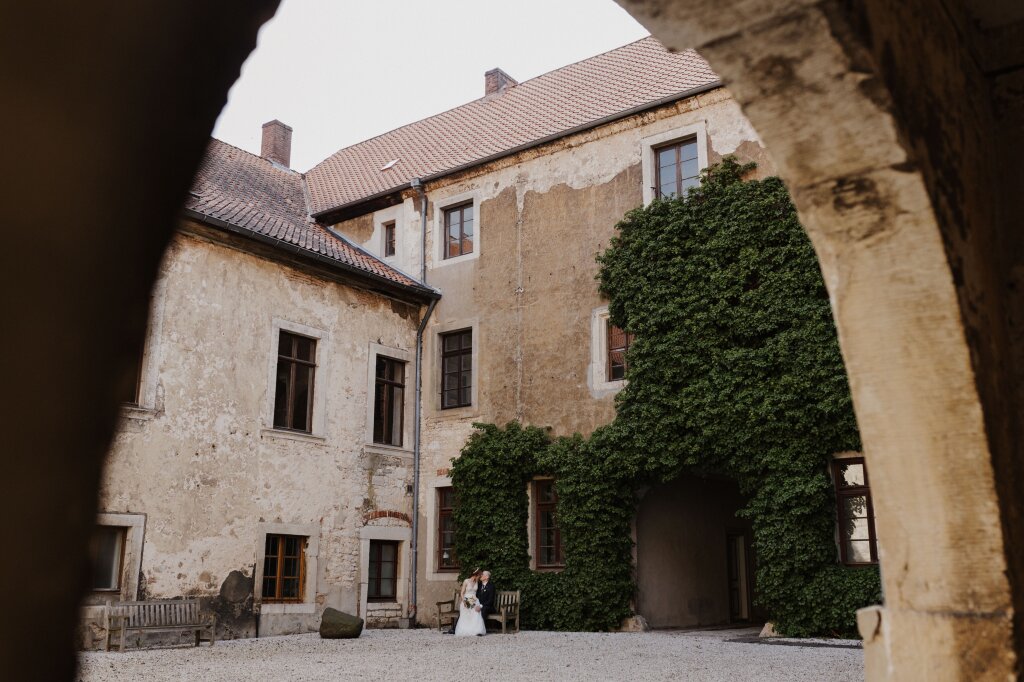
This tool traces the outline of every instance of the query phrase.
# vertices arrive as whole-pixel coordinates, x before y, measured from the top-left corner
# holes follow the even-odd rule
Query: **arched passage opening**
[[[680,628],[754,622],[759,615],[753,605],[755,559],[752,548],[753,535],[750,522],[736,514],[746,503],[738,484],[729,478],[684,474],[668,482],[655,484],[642,490],[635,519],[637,597],[636,610],[652,628]]]

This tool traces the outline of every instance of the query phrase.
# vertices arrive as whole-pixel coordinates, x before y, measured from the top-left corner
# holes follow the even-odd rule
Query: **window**
[[[656,195],[660,198],[670,198],[674,196],[685,194],[684,190],[699,185],[699,167],[697,141],[691,138],[687,140],[673,143],[654,149],[655,159]]]
[[[877,564],[877,543],[875,531],[873,509],[864,458],[845,458],[833,460],[833,470],[836,492],[841,561],[846,564]]]
[[[111,526],[97,526],[94,530],[90,542],[90,555],[92,567],[92,581],[91,588],[95,591],[119,591],[121,587],[121,580],[123,565],[126,528]]]
[[[384,256],[388,257],[396,255],[396,224],[394,220],[383,224],[384,236]]]
[[[442,355],[442,409],[462,407],[472,405],[472,330],[463,330],[441,335]]]
[[[445,242],[444,251],[444,258],[447,259],[473,253],[473,232],[473,204],[471,202],[444,209]]]
[[[454,487],[437,488],[437,503],[438,507],[437,528],[438,545],[437,550],[437,560],[438,571],[456,571],[460,568],[455,549],[455,534],[454,515],[455,498]]]
[[[624,379],[627,367],[626,358],[626,353],[633,340],[633,335],[613,325],[608,321],[607,326],[607,348],[608,352],[607,367],[607,381],[616,381]]]
[[[127,370],[125,378],[127,382],[121,390],[120,402],[134,406],[138,406],[140,402],[140,396],[141,372],[143,353],[141,348],[138,355],[133,357],[133,361],[131,367]]]
[[[287,332],[282,330],[279,337],[274,410],[274,428],[312,432],[312,415],[316,340]]]
[[[397,563],[399,542],[392,541],[370,540],[368,587],[367,601],[396,601],[397,597],[396,589],[397,583]]]
[[[379,355],[376,358],[375,400],[373,430],[373,442],[401,447],[403,439],[404,377],[405,363]]]
[[[290,535],[267,534],[265,547],[262,596],[264,602],[302,602],[305,567],[305,557],[306,537]]]
[[[534,497],[536,528],[537,558],[537,568],[560,568],[564,566],[563,553],[560,532],[557,523],[557,493],[555,481],[551,479],[534,481]]]

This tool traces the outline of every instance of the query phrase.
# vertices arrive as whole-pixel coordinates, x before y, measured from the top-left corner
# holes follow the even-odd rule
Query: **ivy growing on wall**
[[[463,566],[487,564],[503,589],[523,589],[523,616],[528,627],[593,630],[613,629],[628,614],[633,593],[630,522],[637,508],[633,490],[645,483],[671,480],[684,472],[725,474],[737,480],[748,502],[741,513],[752,521],[757,559],[757,598],[783,634],[798,635],[855,635],[854,611],[881,598],[877,569],[838,566],[834,538],[835,503],[826,466],[832,453],[859,449],[859,438],[827,295],[815,255],[780,179],[742,180],[749,168],[727,159],[703,174],[701,185],[684,199],[660,200],[625,215],[608,250],[600,258],[599,290],[608,298],[611,321],[636,335],[628,354],[628,385],[618,394],[616,420],[590,435],[552,440],[536,427],[480,425],[452,466],[453,483],[459,495],[456,544]],[[560,574],[529,571],[527,485],[532,475],[556,475],[559,498],[558,515],[567,564]]]

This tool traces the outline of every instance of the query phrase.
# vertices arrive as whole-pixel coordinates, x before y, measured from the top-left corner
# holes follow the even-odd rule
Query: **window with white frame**
[[[316,340],[281,329],[279,333],[277,370],[275,390],[274,415],[274,428],[306,432],[312,432],[313,402],[316,362]]]
[[[680,126],[643,137],[641,141],[641,165],[643,181],[643,200],[646,205],[658,197],[668,198],[684,194],[686,190],[699,184],[699,174],[708,164],[708,143],[705,122],[701,122]]]

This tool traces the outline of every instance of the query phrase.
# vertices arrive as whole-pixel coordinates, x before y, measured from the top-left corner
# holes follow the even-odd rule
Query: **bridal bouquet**
[[[476,598],[472,596],[464,597],[464,603],[467,609],[471,609],[475,606],[477,602]]]

